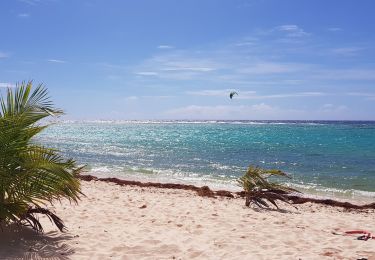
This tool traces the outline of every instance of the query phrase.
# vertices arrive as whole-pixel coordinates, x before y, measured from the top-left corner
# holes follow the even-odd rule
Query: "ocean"
[[[37,137],[36,142],[58,149],[63,155],[74,158],[78,163],[87,165],[87,173],[101,177],[116,177],[126,179],[163,182],[185,183],[199,185],[207,185],[215,189],[241,190],[236,181],[246,170],[250,164],[270,169],[279,169],[288,173],[293,178],[279,181],[309,194],[351,197],[364,197],[375,200],[375,122],[355,121],[89,121],[81,122],[70,121],[53,124]]]

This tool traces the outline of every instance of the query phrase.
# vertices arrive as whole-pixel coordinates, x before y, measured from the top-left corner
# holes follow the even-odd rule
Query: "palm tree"
[[[14,223],[27,225],[38,231],[44,231],[36,215],[41,214],[45,215],[62,231],[65,227],[61,219],[45,207],[49,203],[64,198],[77,203],[80,193],[80,183],[76,176],[82,171],[82,167],[78,167],[75,161],[71,159],[66,160],[59,155],[56,150],[39,145],[33,141],[33,137],[46,128],[49,124],[42,124],[40,120],[56,115],[61,115],[62,111],[55,108],[49,97],[46,89],[40,84],[33,91],[31,81],[27,83],[23,82],[14,89],[8,88],[5,97],[0,95],[0,217],[0,225]]]
[[[277,209],[278,207],[275,201],[279,200],[286,203],[290,203],[287,194],[294,192],[299,192],[296,190],[288,187],[284,185],[272,182],[269,181],[269,177],[274,176],[288,177],[287,174],[279,170],[271,170],[263,169],[259,167],[255,167],[250,165],[248,169],[244,175],[240,178],[238,180],[239,185],[244,188],[246,200],[245,205],[249,207],[252,202],[259,207],[264,208],[262,207],[269,208],[267,201],[274,205]]]

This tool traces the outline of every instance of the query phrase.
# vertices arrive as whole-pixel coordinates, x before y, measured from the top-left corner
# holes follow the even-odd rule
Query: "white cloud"
[[[319,108],[318,111],[319,113],[323,113],[328,114],[326,113],[333,115],[337,114],[341,115],[345,112],[349,110],[347,106],[341,105],[335,106],[337,105],[329,104],[325,104]]]
[[[301,28],[296,25],[282,25],[275,28],[276,30],[282,32],[286,34],[286,36],[291,37],[299,37],[306,36],[310,35],[310,34],[306,32]]]
[[[305,97],[312,97],[325,96],[328,94],[321,92],[297,92],[295,93],[276,94],[264,95],[260,95],[246,96],[248,95],[243,96],[239,96],[239,99],[265,99],[282,98],[286,98]]]
[[[363,48],[355,47],[341,47],[343,48],[338,48],[332,49],[332,51],[334,54],[346,56],[353,56],[357,55],[359,51],[363,50]]]
[[[237,72],[248,74],[267,74],[286,73],[299,71],[304,69],[305,65],[301,64],[276,63],[272,62],[259,62],[261,63],[250,64],[252,65],[247,67],[241,68]]]
[[[160,54],[146,60],[139,65],[132,69],[136,71],[134,74],[142,76],[155,76],[159,79],[174,80],[188,80],[200,78],[204,77],[209,73],[213,73],[221,66],[212,59],[208,57],[203,58],[195,56],[203,56],[195,53],[178,51],[172,51],[167,54]]]
[[[53,63],[66,63],[66,61],[57,59],[49,59],[46,61]]]
[[[40,1],[42,0],[19,0],[19,2],[21,2],[31,5],[36,5],[42,2]]]
[[[215,68],[203,67],[166,67],[168,68],[163,68],[160,70],[165,71],[185,71],[202,72],[207,72],[215,70]]]
[[[22,18],[29,18],[30,16],[30,14],[26,13],[21,13],[17,15],[17,17]]]
[[[341,58],[331,54],[353,54],[360,51],[359,45],[354,42],[349,45],[342,43],[342,48],[333,49],[331,43],[326,45],[312,37],[304,44],[281,44],[279,40],[284,39],[294,41],[306,41],[304,36],[311,35],[297,25],[290,24],[272,28],[262,34],[256,31],[251,35],[207,47],[197,47],[193,49],[175,49],[165,52],[159,52],[155,50],[156,54],[133,67],[125,68],[124,73],[129,72],[133,75],[132,84],[147,87],[158,85],[171,90],[181,91],[185,94],[195,96],[219,97],[216,100],[222,97],[226,100],[230,92],[235,90],[240,94],[234,98],[244,104],[243,100],[256,100],[260,102],[268,102],[272,99],[283,99],[294,102],[300,97],[306,107],[311,107],[315,101],[345,99],[345,93],[355,89],[354,82],[364,86],[371,84],[370,80],[375,80],[375,68],[372,63],[355,62],[348,64],[342,64]],[[321,58],[330,54],[330,59]],[[188,86],[194,86],[190,92]],[[210,102],[214,102],[215,98],[210,98]],[[309,96],[314,102],[308,101]],[[310,61],[315,63],[306,63]]]
[[[375,96],[375,93],[363,92],[348,92],[347,95],[352,96],[359,96],[370,97]]]
[[[208,90],[192,91],[188,91],[185,93],[189,95],[200,96],[211,96],[218,97],[229,96],[229,93],[232,91],[236,91],[233,89],[221,89],[217,90]],[[255,95],[255,91],[247,91],[247,93],[254,93]]]
[[[294,119],[303,118],[304,112],[303,110],[282,109],[278,107],[274,107],[264,103],[249,105],[232,106],[226,105],[208,106],[204,106],[192,105],[184,107],[172,109],[165,112],[165,115],[170,116],[177,119],[221,119],[228,120],[232,119],[234,120],[247,119],[251,120],[262,119]]]
[[[258,81],[262,85],[267,84],[271,81],[279,85],[300,84],[302,79],[298,79],[298,84],[295,78],[300,78],[300,75],[292,75],[301,72],[310,72],[315,65],[301,63],[265,60],[265,57],[260,57],[256,53],[246,54],[242,53],[247,48],[239,48],[232,43],[227,45],[209,50],[175,50],[165,53],[156,55],[144,61],[133,69],[135,75],[148,76],[155,76],[161,80],[191,80],[212,81],[220,84],[224,83],[233,84],[246,84],[250,78],[253,82]],[[278,58],[271,55],[267,55],[267,59],[278,60]],[[277,76],[279,78],[263,78],[267,75]]]
[[[145,95],[143,96],[131,96],[125,97],[125,101],[135,101],[143,99],[149,99],[160,100],[172,98],[175,96],[167,95]]]
[[[324,70],[315,70],[311,72],[311,78],[315,79],[326,80],[375,80],[375,69],[328,69]]]
[[[121,65],[105,62],[98,62],[100,63],[96,63],[92,64],[98,66],[107,70],[122,70],[120,71],[128,69],[128,67]]]
[[[259,37],[251,36],[247,36],[249,37],[244,37],[244,38],[234,42],[233,45],[233,46],[238,47],[248,47],[252,48],[254,46],[259,43]]]
[[[317,97],[329,95],[328,93],[320,92],[303,92],[289,93],[275,94],[261,95],[256,93],[258,92],[254,91],[245,91],[237,90],[238,95],[235,99],[253,100],[258,99],[266,99],[283,98],[306,97]],[[209,90],[193,91],[189,91],[185,93],[189,95],[202,96],[211,96],[222,97],[229,96],[229,93],[235,89],[223,89],[221,90]]]
[[[327,29],[328,31],[335,32],[341,31],[344,29],[337,27],[331,27]]]
[[[137,75],[144,76],[157,76],[158,74],[157,72],[147,71],[140,71],[142,72],[138,72],[134,73]]]
[[[170,45],[160,45],[156,48],[161,49],[173,49],[174,47]]]
[[[305,82],[304,80],[296,79],[285,79],[287,80],[282,80],[281,83],[284,84],[296,85],[300,85]],[[277,83],[280,84],[280,82]]]
[[[350,93],[346,93],[346,95],[351,96],[363,97],[367,100],[375,100],[375,93],[363,92],[348,92]]]
[[[243,46],[247,47],[250,46],[254,46],[256,43],[252,41],[243,41],[241,42],[236,43],[233,45],[240,47],[245,47]]]
[[[2,52],[0,50],[0,59],[3,58],[8,58],[10,55],[8,53]]]
[[[124,99],[127,101],[134,101],[140,99],[136,96],[129,96]]]
[[[113,75],[109,75],[106,77],[110,80],[118,80],[122,78],[120,75],[115,75],[111,74]]]
[[[157,95],[153,96],[149,95],[147,96],[142,96],[142,98],[153,99],[158,99],[156,100],[162,99],[166,99],[173,98],[176,96],[166,95]]]
[[[160,65],[160,71],[182,71],[203,72],[207,72],[212,71],[217,69],[220,65],[212,59],[207,57],[203,58],[201,54],[199,57],[189,57],[190,55],[193,56],[192,54],[178,54],[162,56],[157,57],[154,61]]]
[[[317,119],[326,120],[339,119],[337,120],[353,119],[355,118],[360,119],[362,117],[353,113],[347,106],[343,105],[324,104],[316,108],[310,108],[309,110],[303,109],[292,109],[274,106],[264,103],[258,103],[260,104],[246,105],[225,105],[209,106],[191,105],[169,110],[164,113],[168,117],[177,119],[200,120],[207,120],[211,119],[216,120],[290,120],[315,120]]]
[[[17,85],[11,83],[1,82],[0,83],[0,88],[13,88]]]

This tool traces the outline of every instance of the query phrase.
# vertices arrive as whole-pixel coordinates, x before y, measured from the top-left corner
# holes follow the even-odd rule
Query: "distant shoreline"
[[[240,119],[236,120],[214,119],[128,119],[81,119],[83,120],[78,119],[74,119],[70,120],[70,119],[63,120],[55,119],[54,122],[61,123],[116,123],[114,122],[123,123],[237,123],[235,122],[244,123],[252,123],[250,122],[259,123],[275,123],[279,122],[282,123],[291,123],[289,124],[298,123],[325,123],[329,124],[342,123],[366,123],[375,124],[375,120],[333,120],[335,119],[329,120],[303,120],[305,119],[289,120],[244,120]]]

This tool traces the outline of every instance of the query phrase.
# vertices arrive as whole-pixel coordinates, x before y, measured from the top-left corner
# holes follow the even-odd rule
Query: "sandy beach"
[[[374,228],[375,210],[351,211],[308,203],[295,207],[283,205],[283,211],[254,209],[244,207],[244,200],[240,198],[233,199],[221,197],[217,198],[200,197],[193,191],[153,188],[144,188],[133,186],[119,186],[115,184],[98,181],[82,182],[82,190],[85,195],[77,206],[66,201],[55,204],[55,212],[65,221],[68,231],[61,233],[46,219],[42,219],[46,234],[38,234],[28,229],[10,232],[7,228],[1,235],[0,244],[0,259],[216,259],[369,259],[375,259],[375,240],[362,241],[353,236],[346,236],[334,234],[349,230],[363,229],[375,232]]]

